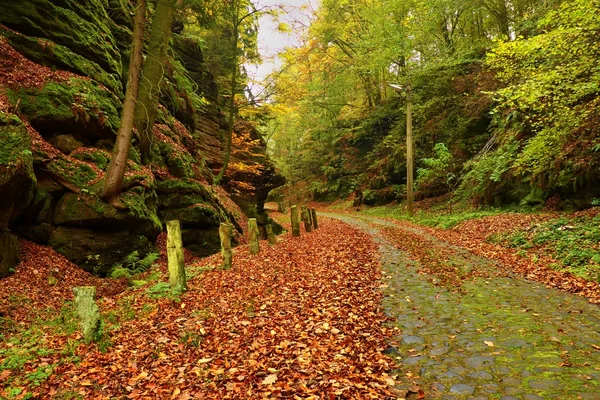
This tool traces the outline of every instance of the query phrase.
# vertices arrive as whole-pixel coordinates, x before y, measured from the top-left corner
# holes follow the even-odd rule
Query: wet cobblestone
[[[400,381],[414,381],[426,394],[426,398],[455,399],[527,399],[600,399],[600,307],[588,303],[586,299],[543,286],[516,276],[490,276],[465,282],[459,294],[434,285],[417,272],[419,265],[410,259],[409,255],[397,249],[379,234],[378,226],[399,227],[387,221],[369,218],[367,223],[364,218],[330,215],[369,231],[380,244],[384,276],[382,285],[385,296],[383,306],[386,314],[392,317],[401,334],[390,343],[389,355],[397,359],[399,366],[398,375]],[[450,262],[465,264],[463,268],[498,269],[497,263],[476,256],[464,249],[448,245],[458,256]],[[416,228],[411,228],[410,232],[432,238]]]

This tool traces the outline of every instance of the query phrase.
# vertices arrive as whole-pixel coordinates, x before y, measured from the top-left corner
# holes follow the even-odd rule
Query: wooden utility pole
[[[406,141],[407,153],[407,208],[408,216],[411,217],[414,215],[414,210],[413,203],[414,199],[413,186],[414,167],[413,146],[413,137],[412,114],[412,96],[410,83],[406,86],[407,98],[407,125],[406,129],[407,133]]]
[[[414,215],[414,200],[413,185],[414,167],[413,144],[413,135],[412,112],[412,89],[410,84],[408,84],[404,87],[396,84],[389,84],[389,86],[399,93],[406,90],[407,98],[407,107],[406,105],[407,115],[406,119],[407,123],[406,127],[407,135],[406,139],[407,179],[407,213],[410,218]]]

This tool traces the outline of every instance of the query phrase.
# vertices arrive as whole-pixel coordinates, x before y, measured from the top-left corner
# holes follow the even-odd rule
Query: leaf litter
[[[204,399],[283,398],[306,399],[365,398],[381,399],[394,398],[393,361],[382,353],[392,332],[379,308],[382,294],[378,289],[381,270],[376,245],[368,235],[338,221],[323,219],[320,229],[296,239],[287,234],[280,236],[278,245],[270,247],[261,241],[261,254],[251,256],[247,246],[236,247],[232,269],[221,270],[222,256],[216,255],[200,260],[189,257],[189,291],[178,297],[170,296],[154,297],[147,294],[152,283],[103,298],[98,302],[105,322],[105,345],[78,342],[71,359],[58,355],[29,361],[23,371],[34,371],[44,363],[54,365],[52,375],[39,386],[21,386],[22,394],[45,399],[73,393],[88,399],[121,398]],[[46,339],[55,347],[80,338],[77,333],[66,334],[47,332]],[[70,299],[72,295],[65,290],[56,295],[56,301]],[[159,264],[163,280],[167,280],[165,259]],[[100,284],[94,277],[82,271],[90,283]]]

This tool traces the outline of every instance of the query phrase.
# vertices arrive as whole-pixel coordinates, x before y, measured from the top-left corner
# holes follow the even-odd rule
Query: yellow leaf
[[[136,378],[136,380],[142,380],[148,377],[148,372],[144,371],[140,373]]]
[[[484,341],[484,345],[485,344],[490,347],[494,347],[494,343],[490,341]]]
[[[277,375],[275,374],[271,374],[267,376],[262,382],[263,385],[269,385],[275,383],[277,380]]]

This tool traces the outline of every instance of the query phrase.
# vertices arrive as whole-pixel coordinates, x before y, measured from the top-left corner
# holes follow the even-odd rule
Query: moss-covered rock
[[[50,139],[49,141],[55,148],[59,150],[64,154],[68,155],[77,149],[83,146],[83,142],[79,141],[73,135],[67,134],[69,135],[59,135]]]
[[[123,92],[123,88],[120,80],[117,74],[110,74],[103,69],[95,62],[71,51],[68,47],[55,43],[45,39],[31,37],[6,30],[0,26],[0,36],[6,37],[10,45],[29,59],[41,65],[53,68],[57,68],[75,73],[83,76],[87,76],[103,84],[117,95]]]
[[[80,195],[73,193],[65,193],[58,202],[55,208],[53,221],[55,225],[79,227],[90,229],[112,230],[119,231],[129,231],[135,234],[141,234],[151,238],[155,237],[161,230],[161,225],[150,209],[146,207],[145,212],[138,212],[131,209],[125,210],[118,210],[105,202],[94,196],[88,195]],[[139,201],[143,202],[143,198]]]
[[[102,138],[112,138],[117,130],[120,122],[118,110],[121,102],[113,94],[92,81],[79,78],[71,78],[68,84],[66,83],[49,82],[40,89],[33,88],[14,91],[10,90],[6,93],[14,105],[20,100],[19,108],[20,112],[43,136],[51,137],[57,134],[71,134],[85,143],[90,143]]]
[[[211,193],[211,189],[199,182],[191,179],[171,179],[167,180],[161,180],[156,182],[156,191],[160,194],[200,194],[207,197],[204,198],[214,197],[214,193]]]
[[[95,63],[108,73],[120,77],[122,72],[121,57],[110,27],[112,22],[107,13],[107,3],[102,0],[90,0],[83,2],[75,0],[31,0],[26,2],[17,0],[3,0],[2,5],[2,11],[0,15],[0,23],[16,31],[32,37],[46,38],[80,56]]]
[[[87,163],[68,158],[63,156],[48,161],[45,168],[56,177],[65,182],[69,185],[84,191],[85,192],[91,192],[91,185],[99,180],[99,170],[94,168],[94,166]]]
[[[214,254],[220,251],[220,239],[218,229],[183,229],[182,232],[183,244],[185,248],[192,252],[195,256],[204,257]]]
[[[221,222],[225,220],[225,219],[222,213],[209,203],[197,203],[188,207],[180,208],[172,208],[160,210],[159,213],[160,218],[164,221],[173,220],[180,220],[184,227],[217,228]]]
[[[36,180],[33,170],[33,160],[31,150],[31,142],[25,126],[16,116],[0,112],[0,212],[0,230],[7,228],[11,222],[15,220],[26,209],[33,198]]]
[[[110,161],[110,154],[108,151],[96,148],[86,148],[85,151],[76,151],[70,155],[74,158],[86,162],[90,162],[96,165],[100,170],[106,171],[108,165]]]
[[[6,231],[0,231],[0,278],[7,276],[13,271],[20,261],[20,257],[18,241],[17,237]]]
[[[85,229],[65,226],[60,226],[53,231],[50,237],[49,244],[58,252],[87,271],[104,276],[109,272],[113,265],[119,263],[135,250],[142,257],[153,251],[153,246],[147,237],[127,231],[109,231]]]

